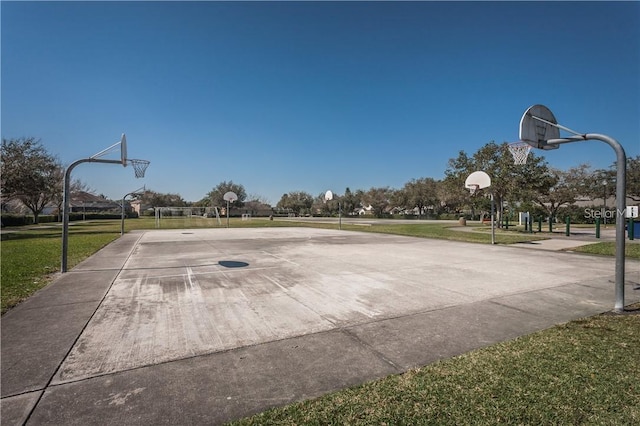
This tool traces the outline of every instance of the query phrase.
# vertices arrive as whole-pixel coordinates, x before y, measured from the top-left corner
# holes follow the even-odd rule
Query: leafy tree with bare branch
[[[30,138],[2,139],[1,154],[1,184],[3,197],[19,199],[33,213],[34,223],[38,224],[39,216],[47,204],[55,200],[61,191],[61,184],[64,172],[62,165],[55,156],[47,152],[39,139]]]
[[[532,199],[534,195],[547,190],[553,183],[548,172],[546,161],[531,151],[526,164],[520,165],[514,164],[513,158],[508,149],[508,143],[498,144],[492,141],[483,146],[471,157],[461,150],[458,157],[449,160],[449,167],[445,172],[445,181],[458,184],[462,189],[466,177],[474,171],[485,171],[491,178],[491,187],[480,191],[493,194],[497,209],[499,225],[503,214],[503,209],[506,201],[524,201]],[[480,201],[477,197],[474,202],[469,196],[469,204]]]
[[[206,196],[211,202],[210,206],[215,207],[226,207],[227,203],[224,199],[224,194],[228,192],[234,192],[238,197],[232,206],[237,208],[242,207],[247,197],[246,191],[243,185],[234,183],[233,181],[223,181],[211,190]]]
[[[610,168],[604,169],[599,169],[594,171],[591,189],[589,195],[591,199],[600,198],[604,196],[615,196],[617,168],[615,162]],[[627,158],[626,177],[626,196],[637,202],[640,202],[640,155]]]
[[[640,202],[640,155],[635,156],[627,159],[627,165],[626,178],[627,176],[626,188],[627,196],[636,202]]]
[[[549,169],[549,174],[552,184],[549,188],[534,195],[533,201],[548,212],[550,217],[555,217],[559,208],[572,204],[581,196],[585,196],[589,193],[591,184],[593,180],[593,172],[588,164],[582,164],[565,171],[553,168]]]

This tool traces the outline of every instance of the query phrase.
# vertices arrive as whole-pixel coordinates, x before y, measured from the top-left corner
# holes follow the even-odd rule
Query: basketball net
[[[134,159],[130,159],[127,161],[131,164],[134,169],[135,177],[138,178],[142,178],[145,176],[145,172],[150,163],[149,161],[145,160]]]
[[[479,188],[479,185],[475,184],[470,184],[467,188],[469,189],[471,197],[472,196],[474,196]]]
[[[531,149],[531,145],[525,142],[518,142],[509,144],[508,148],[512,155],[514,160],[514,164],[519,165],[526,164],[528,155]]]

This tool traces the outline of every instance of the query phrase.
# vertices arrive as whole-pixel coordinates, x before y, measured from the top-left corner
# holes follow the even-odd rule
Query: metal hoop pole
[[[599,140],[604,142],[613,148],[616,154],[616,164],[617,168],[616,179],[616,249],[615,272],[615,300],[614,311],[619,312],[624,312],[624,301],[625,291],[624,287],[625,273],[625,246],[624,217],[626,197],[626,154],[624,149],[618,141],[606,135],[593,133],[580,135],[572,131],[570,131],[580,136],[568,138],[554,139],[547,141],[551,144],[558,144],[590,140]],[[566,130],[566,128],[553,124],[556,126]],[[536,117],[532,117],[540,120],[545,121]]]
[[[605,142],[613,148],[616,154],[617,171],[616,180],[616,255],[615,268],[615,286],[616,300],[614,308],[615,312],[623,312],[625,291],[624,287],[625,273],[625,222],[624,213],[626,209],[626,154],[623,147],[614,139],[608,136],[600,134],[586,134],[584,138],[599,140]]]
[[[75,166],[85,162],[94,162],[116,164],[122,165],[121,161],[113,160],[104,160],[93,158],[84,159],[78,160],[73,163],[66,169],[63,184],[63,224],[62,243],[61,266],[61,272],[63,273],[67,272],[67,262],[68,240],[69,212],[70,208],[70,178],[71,172]]]
[[[146,186],[142,186],[144,187],[138,189],[123,196],[121,208],[121,236],[124,235],[124,231],[125,211],[125,200],[127,196],[138,194],[141,192],[139,191],[144,191],[146,190]]]

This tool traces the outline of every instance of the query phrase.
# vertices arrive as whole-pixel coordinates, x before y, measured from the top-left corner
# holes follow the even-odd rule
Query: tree
[[[626,188],[627,196],[637,202],[640,202],[640,155],[627,159],[627,165],[626,178],[627,176]]]
[[[548,173],[548,167],[543,157],[538,157],[534,152],[530,153],[525,165],[515,165],[506,142],[499,145],[492,141],[482,147],[470,158],[464,151],[460,152],[458,158],[449,160],[449,167],[445,173],[450,182],[454,182],[462,187],[467,176],[474,171],[481,170],[486,172],[491,178],[491,187],[484,190],[493,194],[498,212],[498,221],[502,217],[504,204],[507,201],[513,202],[531,199],[534,195],[547,190],[553,183]],[[475,197],[476,202],[480,199]]]
[[[392,199],[394,195],[394,190],[388,187],[379,187],[377,188],[373,187],[363,194],[363,202],[371,206],[376,217],[383,217],[385,212],[390,205]]]
[[[155,192],[151,190],[146,190],[140,198],[143,204],[153,207],[187,207],[187,202],[178,194],[166,193],[166,194]]]
[[[457,213],[461,211],[463,207],[470,202],[468,190],[464,188],[464,181],[454,176],[446,176],[443,180],[438,183],[437,191],[438,195],[437,194],[441,209],[449,213]],[[472,205],[472,215],[473,213],[473,203]]]
[[[356,191],[356,193],[352,192],[349,187],[346,187],[344,195],[341,197],[341,201],[343,214],[350,215],[361,205],[361,195],[362,191]]]
[[[323,216],[331,216],[333,204],[335,203],[335,209],[337,212],[337,200],[336,202],[337,196],[335,193],[332,200],[325,200],[325,192],[321,192],[318,196],[314,198],[313,203],[311,207],[312,212],[319,213]]]
[[[247,197],[247,194],[243,185],[233,183],[233,181],[223,181],[211,190],[206,196],[210,201],[210,206],[215,207],[225,207],[226,209],[227,202],[224,198],[224,194],[231,191],[235,193],[238,198],[234,203],[234,207],[242,207]]]
[[[249,194],[246,198],[247,202],[252,202],[257,203],[261,205],[270,205],[269,200],[265,197],[259,194]]]
[[[458,157],[450,159],[448,163],[449,167],[445,172],[445,178],[441,183],[439,197],[445,208],[449,212],[460,212],[465,205],[470,205],[472,218],[475,216],[475,211],[478,206],[479,197],[470,198],[469,192],[464,186],[466,178],[470,173],[476,170],[473,159],[468,156],[466,152],[460,150]]]
[[[280,201],[277,204],[277,208],[291,211],[299,215],[303,215],[309,213],[310,208],[313,204],[314,200],[313,196],[306,192],[302,191],[294,191],[289,193],[283,194]]]
[[[325,197],[326,193],[323,192],[316,197],[312,206],[312,210],[315,212],[319,212],[323,216],[338,216],[341,206],[343,199],[343,197],[333,192],[333,196],[331,200],[326,200]]]
[[[437,189],[437,181],[432,178],[421,178],[419,179],[413,179],[405,184],[403,188],[395,192],[394,200],[397,207],[401,207],[405,209],[410,209],[417,208],[419,219],[425,213],[428,207],[432,207],[435,213],[437,203],[439,203]]]
[[[64,196],[63,198],[64,190],[63,186],[64,174],[65,170],[61,168],[60,171],[61,176],[60,178],[59,189],[54,195],[52,199],[52,203],[56,205],[58,217],[58,220],[62,221],[61,217],[63,208],[62,205],[64,201]],[[80,192],[85,192],[91,194],[95,194],[95,190],[87,184],[77,178],[70,181],[70,194],[74,194]],[[103,199],[107,197],[102,196]]]
[[[589,195],[591,199],[607,196],[615,196],[616,188],[616,184],[617,168],[615,162],[609,169],[598,169],[593,172],[592,186]],[[637,202],[640,202],[640,155],[627,158],[626,177],[626,196]]]
[[[550,169],[549,174],[552,184],[547,190],[540,192],[534,196],[533,200],[540,206],[546,209],[550,217],[555,217],[559,208],[574,203],[578,197],[586,195],[589,191],[590,182],[594,181],[593,174],[588,164],[582,164],[565,171],[554,169]]]
[[[46,205],[54,200],[61,191],[61,185],[64,169],[56,157],[48,153],[39,140],[31,138],[2,139],[1,156],[1,183],[3,194],[10,198],[17,198],[28,208],[32,211],[34,218],[34,223],[38,223],[39,216]]]
[[[248,214],[257,215],[268,211],[271,212],[272,210],[267,198],[257,194],[249,194],[247,197],[243,207]]]

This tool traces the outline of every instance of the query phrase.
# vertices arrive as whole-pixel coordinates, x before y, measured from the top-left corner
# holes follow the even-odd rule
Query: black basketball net
[[[132,166],[134,169],[135,177],[138,178],[142,178],[145,176],[145,172],[150,163],[150,161],[145,160],[133,159],[129,159],[128,161]]]

